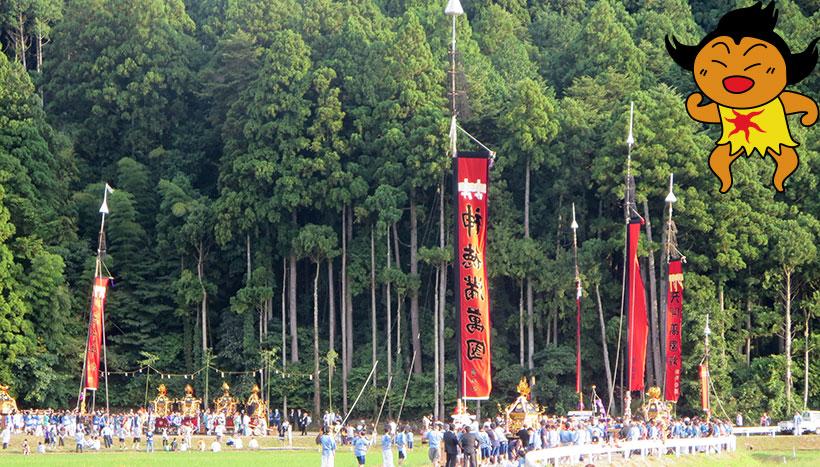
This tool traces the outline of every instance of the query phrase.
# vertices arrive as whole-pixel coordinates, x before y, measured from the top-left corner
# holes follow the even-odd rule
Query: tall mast
[[[581,373],[581,346],[580,342],[581,334],[581,307],[580,302],[582,294],[582,289],[578,263],[577,244],[577,234],[578,224],[576,220],[575,205],[576,204],[572,203],[572,219],[571,228],[573,232],[573,247],[576,295],[576,391],[579,398],[578,409],[582,411],[584,406],[583,397]]]
[[[619,366],[621,373],[620,383],[621,389],[621,398],[623,402],[622,412],[625,418],[631,416],[630,406],[631,396],[629,390],[624,390],[623,372],[625,371],[625,364],[622,360],[625,355],[621,355],[623,325],[625,306],[627,275],[628,230],[630,219],[636,210],[634,196],[635,187],[631,169],[631,151],[635,142],[633,130],[634,116],[634,102],[630,102],[630,115],[628,133],[626,141],[627,147],[627,171],[625,179],[624,208],[624,248],[622,278],[622,287],[618,339],[616,351],[615,370],[612,378],[617,378]],[[614,396],[610,392],[607,413],[611,412]],[[628,381],[626,386],[631,386]]]
[[[98,235],[98,245],[95,263],[94,283],[92,295],[92,304],[97,298],[93,296],[97,294],[98,280],[104,277],[104,259],[106,252],[106,247],[105,226],[106,216],[109,212],[107,197],[109,193],[113,193],[113,189],[106,183],[104,189],[104,193],[103,200],[99,209],[101,216],[100,229]],[[81,413],[85,411],[86,405],[85,401],[87,378],[86,370],[87,369],[90,335],[91,337],[94,318],[93,304],[92,310],[89,316],[88,330],[84,355],[83,360],[83,369],[81,378],[79,395],[77,403],[77,408]],[[101,308],[102,322],[100,338],[103,357],[103,371],[105,390],[106,415],[110,414],[109,401],[107,359],[107,347],[105,334],[104,317],[104,310]],[[87,389],[91,391],[92,400],[91,409],[94,412],[96,400],[96,389]],[[101,301],[105,301],[105,291],[103,291]]]

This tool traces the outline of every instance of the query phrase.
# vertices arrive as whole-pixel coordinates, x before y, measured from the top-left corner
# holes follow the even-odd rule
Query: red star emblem
[[[732,110],[736,118],[732,119],[727,119],[727,121],[734,124],[736,128],[728,135],[731,136],[743,130],[747,142],[749,142],[749,135],[750,127],[762,133],[766,133],[757,124],[751,121],[752,118],[762,113],[763,110],[743,115],[734,110]]]

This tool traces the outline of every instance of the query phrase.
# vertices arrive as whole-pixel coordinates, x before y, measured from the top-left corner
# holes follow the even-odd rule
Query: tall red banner
[[[627,278],[626,303],[628,311],[628,345],[629,391],[643,391],[644,385],[648,324],[645,289],[641,275],[638,259],[638,246],[642,221],[638,219],[629,221],[627,232]]]
[[[460,350],[460,392],[464,399],[482,400],[488,399],[492,388],[491,378],[490,321],[489,287],[485,252],[487,231],[487,219],[489,160],[486,153],[459,153],[454,162],[456,197],[454,204],[457,208],[455,221],[456,231],[455,280],[456,300],[459,325],[458,331]]]
[[[88,342],[88,350],[86,355],[85,374],[85,389],[96,390],[99,385],[99,372],[100,358],[104,321],[104,309],[109,278],[96,277],[93,285],[91,312],[89,327]]]
[[[665,382],[665,400],[677,402],[680,394],[681,364],[681,337],[683,294],[683,278],[682,265],[680,260],[669,261],[668,269],[667,308],[666,315],[666,359]]]

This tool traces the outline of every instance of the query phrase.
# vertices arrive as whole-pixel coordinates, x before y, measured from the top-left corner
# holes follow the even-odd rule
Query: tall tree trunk
[[[645,357],[645,374],[644,378],[647,383],[648,387],[652,387],[656,385],[656,381],[654,369],[654,355],[653,351],[647,351]],[[642,263],[640,272],[641,278],[644,284],[648,284],[647,271],[647,266],[646,262],[638,260]],[[650,322],[649,325],[650,334],[647,338],[647,343],[651,345],[651,331],[652,327]],[[648,318],[651,317],[651,312],[647,309]],[[646,290],[644,290],[645,294],[645,300],[648,302],[646,295]]]
[[[387,330],[386,337],[387,343],[386,341],[387,374],[388,382],[392,374],[392,367],[393,363],[392,356],[392,330],[393,332],[392,315],[391,284],[389,278],[385,284],[385,306],[386,326]],[[390,233],[389,225],[385,236],[386,242],[386,267],[388,271],[391,267],[391,256]]]
[[[559,262],[561,254],[560,242],[561,238],[563,217],[562,213],[563,197],[563,192],[559,194],[558,215],[556,234],[556,250],[555,254],[556,262]],[[556,300],[556,307],[553,316],[553,321],[552,325],[553,335],[552,343],[556,348],[559,344],[558,337],[558,320],[560,312],[561,302],[560,300]]]
[[[437,270],[436,272],[435,279],[435,288],[436,292],[434,295],[434,314],[433,318],[434,324],[434,402],[434,409],[433,414],[435,419],[440,419],[439,406],[440,397],[439,364],[439,355],[440,351],[439,342],[439,311],[438,302],[439,298],[438,293],[438,282],[440,278]]]
[[[318,314],[318,283],[321,266],[321,261],[316,261],[316,271],[314,280],[313,295],[313,347],[314,361],[313,384],[313,414],[316,420],[320,420],[321,389],[319,375],[319,337]]]
[[[524,296],[524,280],[522,279],[519,285],[519,355],[520,365],[522,369],[524,368],[525,348],[524,326],[525,319]]]
[[[36,70],[39,74],[41,72],[43,61],[43,46],[44,42],[42,33],[38,32],[36,36],[37,41],[36,42]]]
[[[283,258],[282,290],[281,301],[281,316],[282,360],[282,371],[286,371],[287,359],[286,330],[287,329],[286,308],[286,296],[288,260]]]
[[[371,333],[372,355],[372,365],[375,365],[377,358],[377,332],[376,309],[376,279],[375,242],[375,238],[374,234],[375,226],[371,225],[371,268],[370,272],[371,292]],[[374,387],[377,385],[377,378],[378,372],[374,372],[373,379],[372,379]]]
[[[246,233],[246,286],[249,286],[251,281],[252,275],[251,250],[251,246],[250,235]]]
[[[402,302],[404,298],[397,288],[396,297],[397,295],[397,312],[396,316],[397,318],[395,326],[396,330],[396,365],[400,371],[402,367],[401,357],[403,348],[402,329]],[[389,230],[392,229],[393,247],[397,270],[401,271],[400,250],[396,223],[393,223]]]
[[[785,320],[784,333],[785,345],[786,367],[785,379],[786,401],[786,413],[791,414],[792,372],[792,353],[791,297],[791,279],[792,271],[788,268],[784,268],[785,290]]]
[[[650,308],[651,318],[650,322],[651,326],[650,332],[651,336],[654,378],[659,386],[663,380],[661,370],[661,352],[659,330],[659,315],[657,295],[657,279],[656,275],[654,251],[651,246],[653,241],[650,217],[649,216],[648,204],[645,199],[643,203],[645,222],[645,227],[648,241],[650,246],[648,254],[648,270],[650,290]]]
[[[751,296],[747,294],[747,300],[746,327],[745,350],[745,355],[746,365],[750,366],[751,340],[752,332],[751,321],[752,305]]]
[[[291,353],[291,362],[299,363],[299,355],[297,329],[297,304],[296,300],[297,278],[297,259],[295,254],[291,254],[289,258],[289,279],[288,283],[289,305],[289,324],[291,343],[290,341]]]
[[[285,373],[287,368],[287,356],[286,333],[287,324],[286,311],[286,298],[288,259],[283,257],[282,284],[281,307],[281,316],[282,360],[282,372]],[[282,416],[283,418],[287,416],[288,400],[286,392],[283,397],[282,406]]]
[[[353,353],[353,309],[352,294],[351,279],[350,274],[346,275],[345,290],[346,313],[347,327],[347,340],[348,350],[347,354],[348,362],[347,366],[349,371],[352,367]],[[346,224],[347,244],[350,245],[352,241],[353,233],[353,209],[351,205],[347,206],[348,212],[346,218],[347,222]]]
[[[421,346],[419,320],[419,291],[417,286],[411,286],[410,291],[410,307],[411,335],[413,352],[416,356],[413,368],[413,372],[418,375],[422,373],[422,364],[423,356]],[[418,264],[418,230],[417,213],[415,197],[415,190],[411,190],[410,203],[410,276],[414,283],[419,283]]]
[[[208,298],[207,291],[204,285],[204,250],[203,243],[201,240],[199,243],[197,265],[197,272],[199,284],[201,288],[201,302],[200,306],[201,316],[202,357],[206,357],[208,337],[207,328],[207,308]]]
[[[531,372],[534,368],[533,354],[535,350],[534,339],[534,323],[532,283],[530,278],[527,278],[526,292],[527,316],[527,346],[528,350],[527,355],[527,367]]]
[[[531,372],[534,368],[533,356],[535,344],[534,341],[534,325],[533,294],[532,283],[528,273],[527,275],[526,282],[527,327],[527,367]],[[525,184],[524,207],[524,239],[530,239],[529,219],[531,158],[527,156],[525,168]]]
[[[804,334],[804,377],[803,400],[803,410],[808,410],[809,373],[810,367],[809,369],[810,339],[810,318],[811,316],[808,308],[805,313]]]
[[[333,261],[332,257],[327,259],[328,283],[328,304],[329,320],[328,324],[329,330],[329,350],[335,350],[336,319],[335,302],[335,293],[334,280]],[[332,374],[334,369],[327,370]]]
[[[604,314],[599,289],[599,284],[596,284],[595,288],[596,292],[596,296],[600,327],[601,327],[602,345],[603,356],[607,383],[608,407],[612,406],[612,399],[614,396],[614,391],[613,378],[610,366],[610,363],[606,333],[606,326],[604,318]]]
[[[345,206],[342,211],[341,241],[342,245],[341,268],[341,292],[340,307],[341,329],[341,338],[342,350],[341,354],[342,366],[342,408],[344,413],[348,413],[348,373],[349,369],[348,364],[348,359],[347,328],[348,324],[347,319],[346,289],[347,285],[347,242],[346,223],[348,222],[346,217],[347,211]]]
[[[20,62],[25,70],[27,70],[27,57],[28,43],[25,28],[26,18],[23,12],[19,13],[17,18],[18,22],[17,28],[19,29],[17,33],[19,38],[17,42],[19,47],[19,56]]]

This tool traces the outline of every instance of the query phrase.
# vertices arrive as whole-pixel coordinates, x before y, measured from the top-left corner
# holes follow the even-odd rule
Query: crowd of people
[[[422,442],[427,444],[427,456],[433,467],[466,467],[489,466],[510,467],[523,465],[527,453],[534,450],[566,446],[594,444],[617,444],[627,441],[714,437],[730,435],[733,427],[729,420],[692,418],[644,421],[639,419],[550,417],[544,416],[530,426],[526,424],[512,434],[506,426],[502,416],[479,423],[464,424],[433,421],[431,417],[424,417],[420,433]],[[366,465],[368,451],[374,446],[381,451],[381,466],[390,467],[396,465],[393,453],[397,454],[397,465],[402,466],[408,451],[413,449],[416,433],[409,425],[399,426],[394,422],[387,422],[380,436],[362,420],[342,426],[325,423],[322,432],[316,441],[322,448],[322,467],[333,467],[337,445],[350,445],[360,466]]]
[[[107,414],[101,411],[80,415],[78,411],[61,411],[48,409],[17,411],[0,417],[0,435],[3,450],[8,449],[13,434],[24,436],[21,446],[23,454],[30,454],[29,437],[39,439],[36,452],[44,454],[47,450],[72,449],[76,452],[97,451],[107,449],[155,451],[155,438],[161,439],[161,449],[167,451],[186,451],[194,449],[220,451],[223,443],[235,449],[242,449],[246,446],[242,438],[249,438],[247,449],[259,448],[257,436],[278,435],[281,440],[292,440],[293,426],[304,436],[313,420],[308,412],[297,409],[292,410],[284,417],[277,408],[264,419],[253,419],[243,409],[231,414],[209,410],[200,411],[196,417],[185,417],[179,412],[175,411],[166,416],[158,417],[149,410],[143,409]],[[194,446],[192,438],[197,434],[215,437],[208,447],[203,440]]]
[[[333,467],[337,446],[349,446],[360,467],[365,465],[368,452],[377,446],[381,453],[381,464],[385,467],[401,466],[417,443],[426,443],[427,458],[434,467],[522,466],[527,452],[554,447],[602,443],[617,444],[625,441],[726,436],[732,433],[732,423],[724,419],[678,418],[650,420],[597,417],[540,417],[537,421],[511,431],[502,416],[481,421],[447,423],[425,416],[417,427],[388,420],[379,436],[373,424],[363,420],[344,422],[339,414],[326,410],[320,421],[322,430],[315,440],[322,450],[322,467]],[[294,431],[306,435],[313,420],[310,413],[295,408],[284,415],[275,408],[262,423],[265,428],[260,434],[252,425],[250,417],[241,410],[229,416],[209,410],[203,411],[193,420],[183,417],[177,411],[161,419],[141,409],[107,415],[101,412],[79,416],[76,411],[23,411],[3,416],[1,436],[4,449],[8,448],[12,433],[26,437],[21,445],[24,453],[30,453],[29,437],[37,439],[36,452],[43,453],[49,450],[99,451],[105,449],[182,451],[195,450],[219,452],[225,447],[235,449],[259,449],[258,436],[292,437]],[[200,438],[195,447],[192,437],[196,434],[213,437],[209,444]],[[760,425],[772,423],[765,414]],[[738,416],[734,423],[742,425],[742,417]]]

